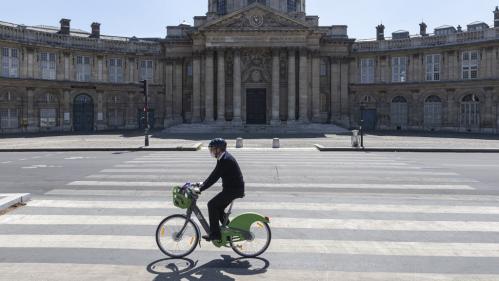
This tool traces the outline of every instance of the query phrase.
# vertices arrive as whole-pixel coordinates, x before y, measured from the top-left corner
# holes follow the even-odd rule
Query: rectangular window
[[[151,60],[142,60],[140,63],[140,80],[147,80],[151,82],[153,81],[153,61]]]
[[[427,55],[426,58],[426,81],[440,81],[440,72],[441,56],[438,54],[435,54],[431,55]]]
[[[396,57],[392,58],[392,82],[406,82],[407,80],[407,57]]]
[[[297,10],[296,0],[287,0],[287,10],[289,13],[294,12],[298,11]]]
[[[18,112],[16,109],[8,108],[6,109],[0,109],[0,128],[3,129],[14,129],[19,127],[19,123]]]
[[[55,80],[56,78],[56,57],[55,53],[51,53],[43,52],[40,54],[40,58],[41,64],[40,62],[41,74],[41,78],[44,79],[51,80]]]
[[[55,127],[57,126],[56,115],[56,109],[54,108],[47,108],[45,109],[40,109],[40,127],[45,128]]]
[[[122,83],[123,81],[123,61],[120,59],[110,59],[109,62],[109,81],[113,83]]]
[[[18,78],[19,76],[19,59],[18,50],[13,48],[2,48],[2,73],[1,73],[3,77],[14,78]]]
[[[86,56],[77,56],[76,78],[77,81],[87,82],[91,80],[91,72],[90,61],[90,57]]]
[[[364,84],[374,83],[374,59],[370,58],[366,59],[361,59],[361,83]]]
[[[465,51],[462,55],[462,77],[464,80],[477,79],[478,77],[479,56],[478,51]]]
[[[327,76],[327,65],[325,61],[321,60],[320,65],[320,76],[323,77]]]

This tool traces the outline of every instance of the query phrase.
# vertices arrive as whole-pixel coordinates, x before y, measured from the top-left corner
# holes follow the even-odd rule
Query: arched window
[[[460,113],[461,127],[468,129],[475,128],[479,127],[480,123],[480,102],[478,96],[474,94],[471,94],[464,97],[461,101],[461,109]]]
[[[297,1],[295,0],[287,0],[287,11],[290,12],[296,12],[297,10]]]
[[[217,0],[217,14],[220,15],[225,15],[227,13],[226,0]]]
[[[407,125],[408,117],[408,112],[407,101],[404,97],[400,96],[396,96],[392,101],[391,106],[391,124],[398,129],[400,129],[405,126]]]
[[[442,118],[442,103],[440,97],[436,96],[437,95],[433,95],[426,98],[424,106],[424,124],[425,128],[429,129],[433,129],[437,128],[441,126]]]

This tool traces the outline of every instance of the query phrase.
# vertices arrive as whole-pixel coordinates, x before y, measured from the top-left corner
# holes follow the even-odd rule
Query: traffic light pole
[[[145,147],[149,147],[149,115],[148,96],[148,82],[147,80],[143,80],[142,82],[143,86],[144,100],[144,107],[145,131]]]

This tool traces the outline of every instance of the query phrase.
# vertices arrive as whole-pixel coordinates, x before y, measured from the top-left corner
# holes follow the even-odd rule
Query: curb
[[[317,150],[324,152],[405,152],[428,153],[481,153],[499,153],[499,149],[471,149],[461,148],[463,149],[455,148],[448,149],[442,148],[382,148],[378,147],[368,148],[359,148],[337,147],[325,147],[318,144],[314,144]]]
[[[197,151],[201,149],[203,143],[198,143],[190,147],[186,147],[182,146],[174,147],[128,147],[116,148],[118,147],[102,148],[32,148],[10,149],[0,149],[0,153],[3,152],[100,152],[131,151],[135,152],[140,151],[182,151],[186,152],[191,151]]]
[[[0,197],[6,197],[2,199],[0,199],[0,211],[2,211],[9,208],[14,205],[19,203],[23,203],[27,202],[31,200],[31,194],[29,193],[26,193],[22,194],[0,194]]]

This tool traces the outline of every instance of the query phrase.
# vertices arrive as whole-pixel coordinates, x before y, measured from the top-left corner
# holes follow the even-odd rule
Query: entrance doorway
[[[73,125],[74,131],[84,132],[88,132],[93,131],[94,125],[93,127],[94,119],[94,106],[92,98],[86,94],[82,94],[75,97],[73,105]]]
[[[248,89],[246,97],[246,124],[266,124],[267,120],[266,91],[266,89]]]

